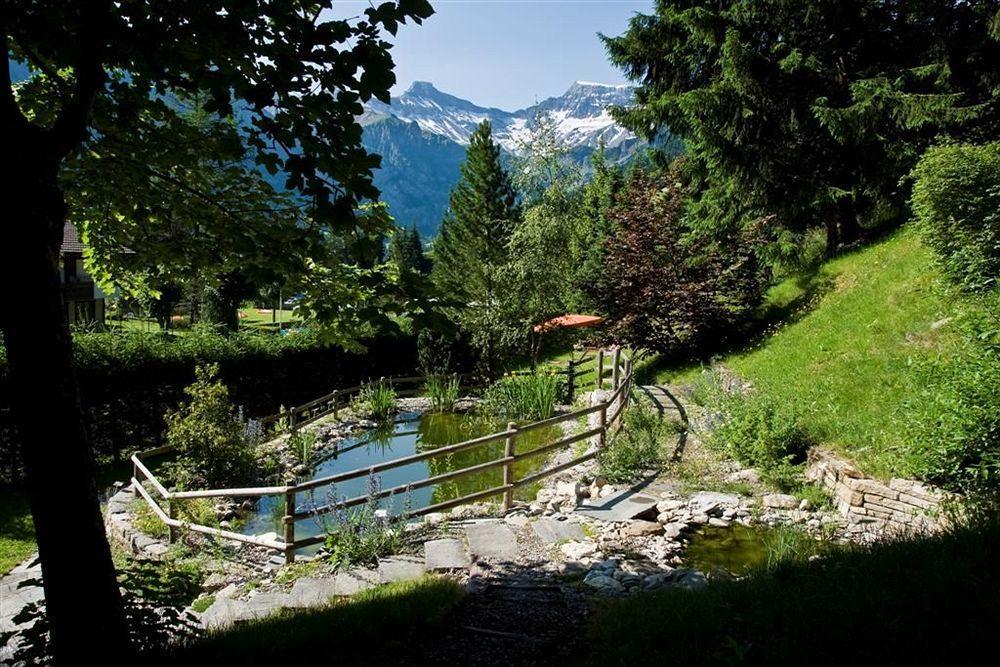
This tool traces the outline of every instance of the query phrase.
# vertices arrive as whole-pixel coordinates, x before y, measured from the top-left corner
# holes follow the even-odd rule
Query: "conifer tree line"
[[[456,338],[478,352],[484,368],[493,371],[503,356],[536,351],[530,325],[566,312],[579,311],[607,316],[606,336],[638,347],[673,353],[715,348],[727,338],[743,335],[770,281],[911,219],[912,170],[929,147],[952,142],[994,142],[1000,130],[1000,45],[996,38],[1000,4],[997,0],[905,2],[898,0],[657,0],[652,14],[636,14],[623,34],[603,38],[611,61],[637,85],[633,104],[613,111],[619,123],[658,146],[665,132],[684,141],[679,159],[656,149],[626,168],[606,164],[601,149],[594,154],[588,179],[573,165],[556,139],[553,119],[541,113],[513,157],[505,162],[485,123],[475,132],[438,239],[433,242],[433,282],[450,303]]]

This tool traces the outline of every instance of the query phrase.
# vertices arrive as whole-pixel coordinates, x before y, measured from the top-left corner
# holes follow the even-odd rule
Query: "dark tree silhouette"
[[[383,29],[393,33],[401,22],[424,19],[433,12],[426,0],[396,0],[368,8],[355,20],[332,20],[324,11],[331,2],[200,0],[150,0],[122,3],[105,0],[10,0],[0,10],[6,61],[0,74],[0,107],[8,168],[2,184],[7,207],[0,246],[0,275],[5,285],[16,286],[18,306],[0,312],[11,380],[18,388],[14,403],[43,575],[55,659],[66,665],[98,651],[113,665],[130,652],[113,565],[100,514],[91,453],[82,422],[60,282],[59,253],[67,207],[59,184],[62,165],[108,136],[142,138],[141,120],[158,114],[173,95],[203,95],[207,113],[242,117],[248,126],[247,139],[257,163],[272,174],[285,173],[286,185],[314,204],[316,221],[336,232],[356,225],[352,213],[359,198],[377,197],[370,172],[379,162],[361,147],[362,129],[356,120],[363,103],[374,96],[386,102],[395,79],[388,43],[379,37]],[[9,62],[25,63],[47,85],[20,87],[11,82]],[[167,172],[148,176],[176,187],[190,187]]]

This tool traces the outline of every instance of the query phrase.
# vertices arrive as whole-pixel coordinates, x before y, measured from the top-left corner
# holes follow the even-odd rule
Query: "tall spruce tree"
[[[388,259],[401,270],[407,270],[423,275],[429,272],[429,266],[424,253],[422,239],[415,225],[408,230],[397,228],[391,238],[388,249]]]
[[[522,214],[509,176],[500,163],[500,147],[493,140],[490,123],[484,120],[472,134],[465,161],[460,168],[460,180],[450,194],[449,206],[433,248],[434,264],[432,276],[435,283],[445,296],[463,306],[455,311],[456,318],[475,346],[480,350],[487,373],[492,374],[500,348],[504,345],[507,334],[502,316],[504,292],[504,269],[509,259],[509,240]]]
[[[693,219],[703,230],[719,234],[759,220],[767,220],[772,240],[790,239],[815,226],[826,228],[829,251],[856,238],[862,226],[902,218],[907,194],[899,184],[923,149],[942,132],[963,133],[994,123],[997,45],[988,39],[987,24],[997,10],[998,0],[909,2],[881,0],[658,0],[653,15],[636,15],[624,36],[604,39],[612,61],[639,85],[633,108],[615,113],[623,124],[650,137],[666,127],[686,140],[689,170],[699,188],[692,201]]]

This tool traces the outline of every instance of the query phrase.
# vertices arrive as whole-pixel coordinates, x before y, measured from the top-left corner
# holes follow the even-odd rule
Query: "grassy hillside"
[[[917,368],[922,361],[948,358],[955,341],[953,319],[964,306],[944,291],[929,252],[912,230],[904,230],[887,239],[829,261],[812,272],[782,281],[769,291],[762,316],[769,324],[765,334],[742,349],[723,356],[721,361],[780,402],[792,405],[810,435],[847,453],[871,474],[886,475],[898,470],[901,462],[898,432],[905,404],[916,398],[926,376]],[[701,369],[697,366],[659,370],[657,380],[682,383],[694,381]]]

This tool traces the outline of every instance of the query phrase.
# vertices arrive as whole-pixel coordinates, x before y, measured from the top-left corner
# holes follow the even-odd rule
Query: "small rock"
[[[759,484],[761,480],[759,472],[756,469],[750,468],[737,471],[730,474],[726,477],[726,482],[734,483]]]
[[[710,518],[707,514],[701,513],[697,513],[691,516],[691,522],[695,524],[703,525],[708,523]]]
[[[629,537],[639,537],[659,534],[663,532],[663,526],[659,523],[655,521],[637,520],[631,520],[622,531],[624,536]]]
[[[656,504],[657,511],[661,513],[674,511],[686,507],[686,502],[679,500],[662,500]]]
[[[808,511],[812,509],[812,503],[807,499],[802,499],[797,508],[802,511]]]
[[[569,560],[580,560],[595,554],[598,549],[595,543],[587,541],[572,541],[561,545],[560,550]]]
[[[762,497],[762,501],[765,507],[776,509],[796,509],[800,503],[794,496],[787,494],[769,494]]]
[[[624,588],[622,584],[610,576],[592,572],[584,578],[584,583],[602,593],[609,594],[618,594],[624,592]]]
[[[729,527],[730,522],[726,520],[721,518],[711,517],[709,520],[708,525],[716,527],[723,527],[721,528]]]
[[[683,533],[687,526],[684,524],[675,522],[666,524],[663,527],[665,536],[670,539],[674,539],[678,537]]]

